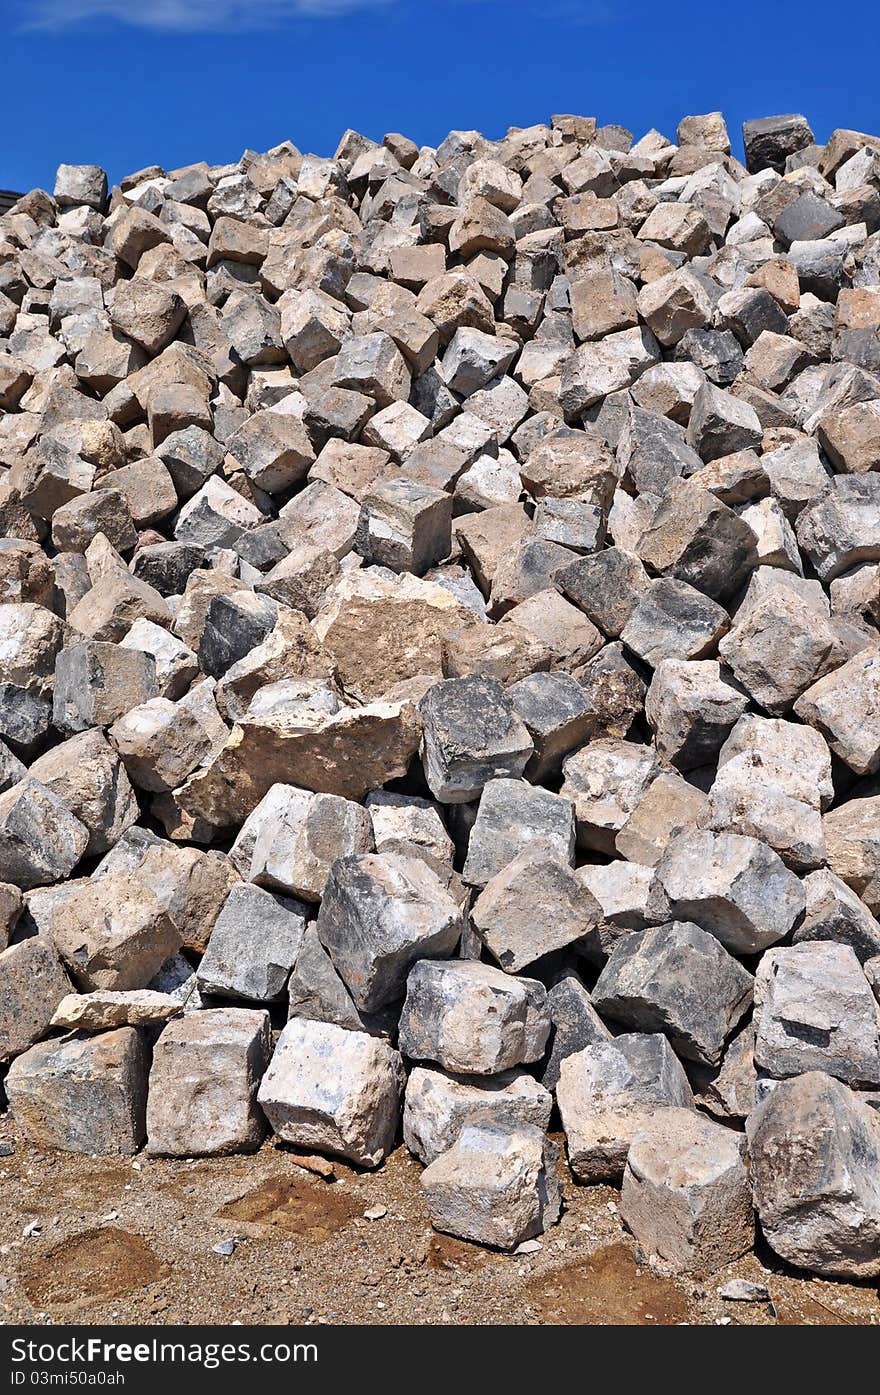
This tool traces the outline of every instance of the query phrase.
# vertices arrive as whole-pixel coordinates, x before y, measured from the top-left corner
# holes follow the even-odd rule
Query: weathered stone
[[[135,277],[130,280],[121,282],[117,288],[111,312],[111,321],[115,329],[141,347],[148,355],[153,356],[170,343],[186,316],[186,303],[173,289],[144,277]]]
[[[776,1078],[796,1075],[820,1069],[855,1086],[880,1085],[880,1011],[854,952],[848,945],[829,942],[805,942],[767,952],[759,964],[755,980],[755,1059],[758,1066]]]
[[[552,1025],[552,1037],[542,1076],[542,1083],[548,1089],[556,1089],[563,1060],[588,1046],[611,1040],[611,1034],[594,1009],[588,992],[574,971],[568,970],[559,975],[547,993],[547,1009]]]
[[[333,863],[340,857],[373,851],[372,827],[369,814],[354,802],[331,795],[314,794],[292,786],[274,785],[246,821],[230,853],[232,862],[248,880],[284,891],[309,901],[320,901]]]
[[[454,847],[436,805],[431,801],[417,796],[401,795],[378,789],[367,796],[366,806],[371,822],[376,852],[399,851],[420,855],[435,866],[452,865]]]
[[[601,917],[600,908],[567,863],[539,843],[519,854],[489,880],[473,906],[472,919],[474,928],[493,957],[507,973],[515,973],[555,950],[575,944],[593,930]]]
[[[827,584],[858,563],[880,559],[880,475],[870,473],[866,475],[836,475],[825,495],[799,515],[797,527],[798,542],[812,563],[822,581]]]
[[[796,715],[819,731],[826,739],[832,751],[859,775],[870,775],[880,770],[880,650],[873,644],[805,690],[794,705]]]
[[[585,741],[593,730],[593,721],[583,687],[574,677],[564,673],[534,673],[512,685],[508,691],[515,712],[523,722],[533,742],[534,752],[525,768],[525,776],[536,783],[557,772],[565,755]]]
[[[198,988],[204,993],[257,1002],[273,1002],[284,996],[289,975],[298,955],[306,923],[306,910],[302,903],[275,896],[257,887],[241,884],[233,887],[213,926],[207,948],[197,971]]]
[[[763,1234],[774,1251],[788,1263],[826,1275],[846,1279],[875,1276],[880,1270],[880,1208],[875,1180],[880,1159],[880,1123],[876,1112],[841,1082],[822,1072],[810,1072],[780,1083],[764,1097],[747,1121],[752,1187]]]
[[[693,660],[706,657],[713,652],[729,626],[729,617],[722,607],[686,582],[664,577],[652,581],[637,602],[621,632],[621,639],[638,657],[655,667],[665,659]]]
[[[373,703],[359,708],[340,707],[325,685],[315,680],[290,681],[268,684],[258,692],[241,724],[233,728],[224,746],[206,769],[195,772],[177,794],[183,808],[219,827],[241,823],[275,783],[283,783],[293,769],[303,788],[361,800],[367,791],[405,774],[419,743],[421,728],[418,712],[410,701]]]
[[[742,450],[761,445],[762,433],[759,421],[754,409],[740,399],[708,382],[700,388],[694,400],[687,427],[687,440],[705,462]]]
[[[558,1150],[539,1129],[524,1124],[510,1129],[478,1123],[466,1125],[452,1148],[433,1161],[421,1175],[420,1184],[434,1228],[477,1242],[509,1250],[543,1232],[558,1219],[560,1203],[555,1171]]]
[[[0,794],[0,877],[24,889],[56,882],[69,875],[85,852],[89,841],[89,831],[61,799],[38,780],[29,775]]]
[[[269,410],[253,414],[233,435],[228,442],[228,450],[251,481],[270,494],[287,490],[304,478],[315,459],[315,453],[303,423],[297,417],[280,412]]]
[[[582,344],[563,362],[559,380],[559,402],[568,417],[577,418],[608,395],[629,387],[640,375],[660,358],[659,346],[648,328],[640,327],[616,332],[599,341]]]
[[[827,844],[828,864],[831,870],[865,902],[871,912],[877,915],[880,910],[880,824],[877,819],[880,812],[880,796],[872,795],[864,798],[851,799],[825,814],[823,824]]]
[[[712,494],[690,481],[671,481],[666,494],[640,538],[638,552],[643,562],[656,573],[670,575],[693,586],[714,600],[723,601],[741,588],[758,561],[755,537],[748,524]]]
[[[84,994],[70,993],[62,998],[51,1019],[50,1026],[85,1031],[101,1031],[128,1025],[136,1027],[162,1026],[171,1018],[184,1010],[184,1001],[180,996],[154,989],[138,989],[118,992],[99,990]]]
[[[188,1157],[254,1151],[266,1133],[265,1121],[257,1105],[257,1089],[271,1052],[270,1022],[267,1012],[237,1008],[215,1008],[187,1014],[167,1024],[155,1045],[150,1075],[146,1117],[148,1154]]]
[[[140,788],[158,793],[170,791],[182,784],[188,775],[212,753],[212,738],[190,708],[181,703],[174,703],[165,698],[154,698],[149,702],[133,708],[113,724],[109,731],[110,738],[134,784]]]
[[[524,1072],[508,1071],[483,1079],[448,1075],[441,1071],[417,1066],[411,1070],[406,1087],[403,1117],[403,1129],[406,1146],[427,1165],[454,1146],[467,1125],[486,1125],[503,1130],[514,1130],[524,1124],[546,1132],[552,1107],[552,1095]]]
[[[705,1119],[693,1110],[670,1109],[661,1111],[641,1126],[630,1144],[621,1192],[621,1218],[646,1254],[657,1254],[676,1271],[703,1275],[715,1272],[751,1248],[754,1240],[754,1218],[750,1187],[740,1141],[730,1130]]]
[[[704,284],[688,270],[684,268],[659,277],[643,286],[638,298],[638,311],[662,345],[669,347],[675,346],[689,329],[702,328],[711,322],[712,304]]]
[[[640,559],[635,555],[617,546],[575,560],[555,573],[554,580],[566,596],[576,604],[605,635],[616,638],[620,635],[649,584],[649,578]]]
[[[159,899],[180,937],[183,947],[199,954],[204,952],[213,926],[230,889],[238,880],[237,872],[226,855],[218,851],[202,852],[195,848],[178,847],[140,829],[131,828],[93,874],[95,881],[112,873],[135,873]]]
[[[0,1060],[6,1061],[26,1050],[44,1035],[59,1003],[70,991],[70,981],[49,936],[39,934],[21,940],[0,952]]]
[[[355,548],[367,561],[399,571],[410,571],[419,575],[450,554],[451,546],[452,500],[444,491],[403,478],[377,483],[364,498],[356,534]]]
[[[825,867],[806,876],[803,882],[806,899],[805,913],[793,936],[794,943],[809,941],[829,941],[850,946],[865,970],[869,960],[880,954],[880,924],[863,903],[840,878]]]
[[[719,758],[718,772],[699,820],[700,826],[759,839],[767,844],[795,871],[806,871],[825,861],[826,850],[820,811],[819,789],[810,783],[811,757],[814,753],[799,743],[806,760],[801,767],[774,750],[772,741],[757,740],[750,746],[744,738],[745,748],[738,753],[735,745],[725,744]],[[806,730],[780,721],[779,727],[790,726],[796,733]],[[735,727],[728,742],[737,740]],[[792,755],[799,748],[792,742]],[[771,725],[771,719],[756,720]]]
[[[475,822],[469,837],[467,857],[462,874],[468,885],[482,887],[530,844],[537,843],[562,860],[573,864],[575,841],[574,808],[568,800],[533,787],[524,781],[498,779],[489,781],[483,789]]]
[[[617,941],[591,995],[598,1013],[639,1031],[663,1031],[683,1058],[714,1065],[720,1060],[725,1041],[751,1004],[753,978],[726,951],[715,937],[690,922],[674,922],[642,932],[624,935]]]
[[[410,391],[411,379],[406,362],[390,336],[382,331],[348,338],[335,361],[333,380],[335,386],[363,392],[374,399],[381,408],[399,400],[407,400]]]
[[[311,1020],[328,1022],[357,1031],[365,1031],[378,1036],[391,1036],[396,1028],[396,1017],[394,1006],[371,1013],[358,1009],[318,936],[314,921],[308,921],[294,967],[288,982],[289,1017],[303,1017]]]
[[[785,115],[751,119],[743,123],[743,140],[746,158],[746,165],[750,173],[769,168],[782,172],[788,156],[802,150],[813,142],[813,134],[805,118],[800,115]]]
[[[335,1025],[295,1017],[285,1026],[259,1089],[258,1100],[278,1138],[306,1151],[327,1151],[367,1167],[378,1167],[392,1146],[398,1125],[405,1076],[400,1056],[388,1044],[362,1032],[353,1032]]]
[[[720,665],[714,661],[691,662],[665,658],[657,666],[646,697],[645,716],[653,731],[658,753],[680,770],[688,770],[711,762],[747,705],[747,696],[722,678]]]
[[[608,738],[590,741],[564,761],[561,794],[574,803],[578,846],[610,854],[615,851],[615,838],[658,770],[655,756],[650,748],[626,741]]]
[[[157,696],[156,661],[146,652],[128,649],[112,643],[90,640],[62,649],[57,656],[53,704],[53,719],[56,726],[68,731],[81,731],[94,726],[107,726],[135,706]]]
[[[408,971],[417,958],[447,957],[453,952],[462,932],[461,912],[435,873],[420,858],[396,853],[344,857],[334,864],[324,892],[317,924],[319,937],[359,1009],[374,1011],[402,995]]]
[[[92,1036],[76,1035],[40,1042],[15,1060],[7,1075],[4,1087],[18,1124],[37,1146],[93,1155],[130,1155],[136,1153],[144,1138],[147,1088],[148,1054],[143,1034],[130,1026]]]
[[[526,979],[513,979],[490,966],[474,962],[420,962],[414,965],[407,979],[407,991],[400,1022],[400,1050],[409,1058],[437,1060],[445,1069],[469,1074],[489,1075],[538,1058],[544,1053],[550,1024],[544,1009],[546,994],[542,984]]]
[[[577,1179],[587,1182],[618,1181],[623,1173],[630,1144],[642,1125],[655,1113],[672,1107],[693,1109],[693,1096],[683,1069],[666,1039],[661,1035],[625,1033],[612,1040],[594,1042],[562,1060],[555,1094],[566,1138],[569,1166]]]
[[[476,798],[489,780],[521,775],[533,751],[533,744],[526,728],[497,681],[473,675],[435,684],[420,704],[423,727],[422,756],[427,782],[434,796],[442,803],[464,803]]]
[[[699,1104],[717,1118],[742,1123],[754,1109],[756,1100],[757,1074],[754,1059],[754,1029],[749,1023],[733,1036],[726,1047],[720,1066],[716,1069],[690,1064],[691,1079]]]
[[[770,714],[779,717],[790,709],[802,692],[827,672],[840,665],[845,656],[839,635],[829,622],[827,603],[817,583],[805,581],[777,568],[761,568],[755,574],[729,633],[719,641],[719,654],[751,697]]]
[[[597,269],[574,283],[571,289],[571,301],[573,328],[579,342],[602,339],[607,334],[637,326],[639,314],[636,292],[632,282],[612,268]]]
[[[615,860],[601,865],[587,864],[579,868],[577,875],[598,903],[602,913],[601,919],[595,930],[577,949],[584,957],[603,964],[618,937],[627,931],[642,930],[655,919],[649,912],[649,896],[654,879],[654,868],[631,862]]]
[[[659,863],[671,839],[677,831],[700,822],[706,803],[706,796],[700,789],[676,774],[660,773],[647,787],[615,838],[616,850],[633,863],[653,867]]]
[[[139,811],[134,792],[116,753],[99,731],[91,730],[71,737],[39,758],[31,765],[29,774],[57,797],[88,831],[87,855],[101,854],[107,851],[137,819]]]
[[[52,934],[58,949],[76,982],[84,989],[124,990],[145,987],[167,958],[181,946],[180,935],[159,897],[137,873],[119,871],[94,879],[79,881],[66,888],[64,898],[52,920]]]
[[[658,919],[690,919],[715,935],[734,954],[758,953],[787,936],[803,912],[806,900],[801,882],[771,849],[756,839],[735,834],[689,829],[672,836],[658,864],[652,895],[652,909]]]
[[[57,167],[54,188],[54,197],[58,205],[63,208],[85,205],[99,212],[103,211],[107,195],[107,176],[105,170],[93,165],[72,165],[62,164]]]

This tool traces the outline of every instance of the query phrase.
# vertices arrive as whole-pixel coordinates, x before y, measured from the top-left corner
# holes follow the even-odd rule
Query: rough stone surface
[[[755,978],[755,1057],[757,1066],[777,1079],[820,1069],[855,1086],[870,1087],[880,1085],[880,1010],[855,954],[848,945],[826,942],[807,942],[769,951],[763,956]]]
[[[407,990],[400,1021],[399,1048],[403,1055],[418,1060],[435,1061],[447,1071],[471,1075],[494,1075],[543,1056],[551,1024],[545,1010],[546,994],[543,985],[534,980],[514,978],[491,966],[473,961],[435,962],[423,960],[413,966],[407,980]]]
[[[328,1151],[367,1167],[377,1167],[392,1146],[399,1122],[404,1073],[400,1055],[387,1044],[364,1033],[348,1031],[340,1026],[293,1018],[283,1030],[259,1089],[259,1103],[278,1137],[306,1151]]]
[[[476,1122],[465,1127],[454,1145],[427,1167],[420,1178],[422,1191],[434,1228],[460,1237],[509,1251],[540,1234],[559,1218],[560,1200],[555,1171],[558,1149],[540,1130],[526,1124],[509,1129]]]
[[[5,1088],[12,1110],[30,1138],[38,1145],[78,1153],[105,1155],[133,1155],[144,1141],[147,1092],[148,1053],[143,1034],[130,1026],[95,1035],[77,1035],[41,1041],[15,1059],[6,1077]]]
[[[843,1278],[870,1278],[880,1273],[880,1205],[876,1175],[880,1160],[880,1125],[876,1111],[843,1083],[822,1072],[808,1072],[781,1083],[764,1097],[747,1121],[752,1187],[762,1231],[771,1248],[790,1264],[828,1276]]]
[[[521,853],[489,880],[472,908],[473,925],[487,949],[505,971],[515,973],[553,951],[575,944],[595,928],[602,914],[598,904],[566,862],[538,846]]]
[[[552,1095],[528,1074],[513,1070],[482,1079],[450,1075],[438,1070],[416,1066],[411,1071],[407,1082],[403,1116],[404,1139],[409,1150],[424,1163],[430,1163],[453,1146],[468,1124],[488,1124],[501,1129],[512,1130],[521,1125],[529,1125],[543,1131],[548,1128],[552,1106]]]
[[[694,921],[716,936],[732,954],[750,954],[762,951],[787,936],[805,908],[805,895],[799,879],[785,867],[778,855],[758,840],[735,834],[690,830],[673,835],[658,863],[652,890],[652,912],[660,919],[685,919]]]
[[[197,980],[200,992],[258,1002],[272,1002],[282,997],[301,945],[306,922],[306,908],[302,903],[272,894],[257,887],[242,884],[233,887],[213,926],[207,949],[199,965]]]
[[[638,933],[628,933],[618,940],[594,988],[591,998],[599,1014],[628,1027],[644,1031],[664,1031],[684,1059],[717,1065],[727,1038],[751,1005],[753,977],[725,951],[716,938],[691,922],[673,922]]]
[[[317,923],[318,935],[359,1008],[372,1012],[402,995],[410,967],[417,959],[447,957],[454,951],[462,930],[461,912],[438,877],[420,858],[397,853],[386,853],[344,857],[334,865],[321,905]]]
[[[751,1248],[754,1238],[754,1218],[748,1177],[739,1140],[732,1132],[690,1110],[671,1109],[661,1111],[636,1132],[628,1153],[621,1195],[621,1217],[645,1253],[656,1254],[676,1271],[703,1275],[715,1272]]]
[[[651,1085],[683,1060],[700,1109],[733,1130],[814,1070],[877,1105],[880,921],[880,136],[839,127],[818,144],[805,116],[752,113],[733,145],[722,112],[682,115],[677,127],[640,133],[572,114],[502,132],[454,131],[435,146],[348,131],[327,159],[290,142],[168,172],[156,165],[110,181],[99,166],[61,164],[51,193],[34,189],[0,212],[0,1059],[9,1077],[36,1052],[79,1051],[94,1064],[32,1117],[37,1146],[141,1147],[131,1112],[154,1045],[202,1025],[205,1042],[156,1084],[150,1106],[188,1153],[255,1149],[266,1126],[255,1097],[266,1062],[265,1020],[287,1032],[277,1119],[310,1146],[376,1165],[395,1141],[403,1078],[412,1078],[415,1153],[448,1180],[431,1193],[437,1224],[501,1248],[533,1238],[555,1213],[545,1097],[586,1052],[612,1053],[633,1109],[567,1099],[570,1156],[619,1180],[635,1124],[693,1104],[691,1094]],[[662,1265],[708,1270],[740,1230],[719,1212],[716,1248],[694,1218],[728,1185],[710,1172],[695,1181],[663,1179],[639,1224]],[[857,1266],[877,1209],[843,1143],[823,1135],[828,1175],[811,1193],[839,1264]],[[252,1024],[228,1049],[210,1030],[215,1015]],[[138,1067],[102,1063],[102,1043],[122,1040]],[[828,1273],[828,1254],[808,1237],[802,1262]],[[500,1131],[501,1142],[461,1143],[467,1127]],[[766,1164],[790,1193],[782,1147]]]
[[[656,1111],[672,1107],[693,1108],[693,1096],[684,1071],[665,1037],[646,1033],[624,1033],[612,1040],[595,1042],[563,1059],[555,1093],[566,1138],[569,1164],[576,1177],[585,1182],[617,1181],[622,1175],[630,1143],[643,1122]]]
[[[271,1051],[270,1025],[267,1012],[237,1008],[214,1008],[187,1014],[167,1025],[154,1047],[147,1106],[147,1152],[175,1156],[210,1155],[252,1150],[259,1146],[266,1132],[265,1122],[256,1103],[256,1091]]]

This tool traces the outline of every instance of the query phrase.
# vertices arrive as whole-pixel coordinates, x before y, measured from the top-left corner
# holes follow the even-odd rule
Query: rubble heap
[[[684,118],[673,140],[567,115],[496,140],[454,131],[435,149],[347,132],[330,160],[301,154],[290,142],[227,166],[140,170],[109,191],[101,168],[61,165],[53,194],[29,192],[0,219],[0,1055],[14,1119],[44,1148],[188,1156],[255,1150],[267,1136],[375,1168],[400,1136],[423,1165],[423,1199],[437,1228],[510,1250],[552,1225],[560,1210],[554,1128],[561,1124],[573,1178],[622,1184],[621,1213],[646,1253],[695,1274],[719,1268],[752,1245],[756,1223],[781,1259],[827,1276],[880,1274],[880,138],[841,128],[819,146],[802,115],[747,121],[741,165],[719,113]]]

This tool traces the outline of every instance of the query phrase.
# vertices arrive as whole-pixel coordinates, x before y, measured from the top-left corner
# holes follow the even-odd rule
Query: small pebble
[[[766,1286],[743,1279],[733,1279],[718,1289],[719,1296],[726,1301],[750,1302],[765,1302],[770,1300],[770,1293]]]

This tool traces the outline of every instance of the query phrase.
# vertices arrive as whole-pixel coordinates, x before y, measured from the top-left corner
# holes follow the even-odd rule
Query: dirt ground
[[[0,1158],[0,1319],[6,1323],[120,1323],[419,1324],[691,1324],[872,1325],[880,1323],[878,1288],[812,1280],[789,1272],[765,1250],[744,1257],[707,1281],[680,1280],[647,1263],[620,1224],[614,1188],[576,1186],[561,1168],[565,1213],[534,1254],[505,1256],[436,1234],[430,1228],[418,1185],[419,1166],[400,1147],[379,1171],[368,1174],[335,1162],[332,1182],[298,1166],[294,1155],[267,1142],[255,1156],[197,1160],[113,1159],[40,1152],[17,1137],[9,1117],[0,1119],[0,1138],[15,1144],[12,1156]],[[765,1284],[773,1301],[746,1303],[721,1301],[717,1288],[734,1276]],[[214,1253],[215,1245],[235,1239],[232,1255]],[[372,1209],[387,1208],[379,1220],[364,1217]]]

